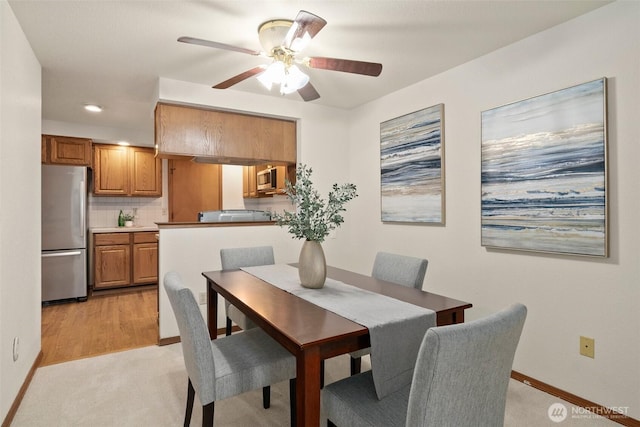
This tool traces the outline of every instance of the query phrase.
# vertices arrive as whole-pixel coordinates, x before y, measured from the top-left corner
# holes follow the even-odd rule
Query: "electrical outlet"
[[[595,348],[595,340],[592,338],[581,336],[580,337],[580,354],[587,357],[594,358]]]
[[[199,294],[199,304],[202,305],[207,303],[207,296],[206,292],[202,292],[200,293]]]

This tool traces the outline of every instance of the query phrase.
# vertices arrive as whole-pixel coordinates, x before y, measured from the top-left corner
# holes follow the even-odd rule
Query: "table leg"
[[[297,356],[296,402],[297,420],[297,426],[312,427],[319,426],[320,420],[320,354],[318,348],[308,348],[301,351]]]
[[[212,340],[217,338],[217,320],[218,298],[218,293],[212,289],[209,280],[207,280],[207,320],[210,338]]]

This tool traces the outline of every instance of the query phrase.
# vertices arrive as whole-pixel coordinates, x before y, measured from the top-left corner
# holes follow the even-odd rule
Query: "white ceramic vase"
[[[317,289],[323,287],[326,279],[326,262],[323,250],[320,242],[308,240],[305,240],[300,253],[298,267],[300,283],[303,287]]]

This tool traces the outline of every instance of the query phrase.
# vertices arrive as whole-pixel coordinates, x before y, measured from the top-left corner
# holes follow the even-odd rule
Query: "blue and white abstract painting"
[[[607,257],[606,78],[593,81],[482,112],[481,209],[482,246]]]
[[[444,199],[443,178],[443,103],[383,122],[380,126],[381,152],[381,220],[387,222],[409,222],[444,223],[443,204]]]

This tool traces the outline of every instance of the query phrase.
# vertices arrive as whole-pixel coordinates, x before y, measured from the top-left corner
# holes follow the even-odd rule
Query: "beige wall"
[[[0,0],[0,231],[0,420],[4,420],[40,350],[40,289],[41,270],[40,265],[40,134],[41,112],[41,69],[11,9],[5,0]],[[13,341],[16,336],[19,340],[19,358],[13,361]]]
[[[640,229],[638,218],[640,207],[640,167],[640,123],[638,119],[640,92],[640,3],[619,1],[373,102],[355,111],[350,124],[350,180],[357,184],[361,195],[350,209],[351,217],[359,218],[345,226],[352,244],[350,267],[368,272],[375,252],[380,249],[424,257],[430,260],[425,282],[425,289],[472,302],[475,306],[467,313],[470,319],[478,318],[516,301],[527,304],[529,313],[513,368],[525,374],[582,397],[606,406],[628,406],[631,416],[640,419],[640,309]],[[480,114],[484,110],[596,79],[608,77],[609,147],[610,258],[602,259],[484,249],[480,244]],[[381,224],[379,208],[379,122],[439,103],[445,104],[446,226],[416,226]],[[595,360],[579,355],[579,335],[595,338]]]

